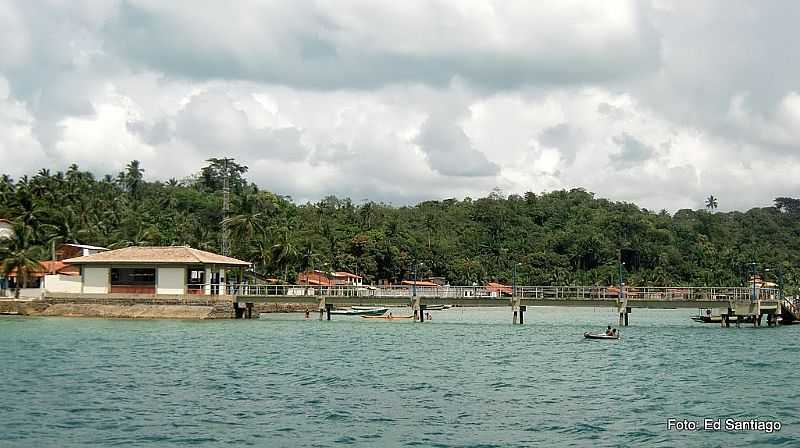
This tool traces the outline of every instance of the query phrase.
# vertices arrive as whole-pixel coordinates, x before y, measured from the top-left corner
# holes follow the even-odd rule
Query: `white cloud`
[[[250,166],[249,178],[265,188],[303,200],[333,194],[403,203],[433,198],[482,196],[498,185],[508,193],[583,186],[611,199],[635,201],[648,209],[698,207],[709,193],[720,198],[720,209],[768,205],[774,196],[791,195],[800,187],[800,96],[796,82],[800,73],[800,50],[785,44],[794,37],[798,5],[780,4],[653,2],[472,2],[450,1],[377,3],[357,0],[332,3],[242,1],[234,8],[221,3],[146,0],[66,2],[45,0],[0,2],[0,170],[18,176],[44,167],[62,169],[72,161],[102,173],[118,170],[134,157],[143,161],[148,178],[184,177],[198,170],[207,157],[229,155]]]

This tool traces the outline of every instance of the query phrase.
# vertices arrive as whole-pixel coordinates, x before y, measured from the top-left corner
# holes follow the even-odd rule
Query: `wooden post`
[[[522,325],[524,324],[524,314],[526,310],[526,306],[520,306],[519,313],[519,324]]]
[[[246,303],[246,307],[247,319],[252,319],[253,303]]]
[[[325,306],[327,318],[326,320],[330,321],[331,319],[331,312],[333,305],[334,304],[326,304]]]
[[[425,314],[426,306],[425,304],[420,304],[419,307],[419,317],[420,322],[424,322],[425,318]]]
[[[629,315],[631,312],[631,307],[627,307],[625,308],[624,321],[624,326],[626,326],[627,328],[629,321]]]
[[[733,310],[729,307],[727,311],[726,319],[725,323],[725,327],[728,328],[730,327],[730,319],[732,314],[734,314]]]
[[[325,296],[321,296],[319,302],[318,306],[319,316],[319,321],[323,320],[324,312],[324,311],[326,307],[326,300]]]
[[[512,321],[512,325],[516,325],[518,323],[518,319],[520,307],[520,298],[518,297],[512,297],[511,300],[512,310],[513,314]]]
[[[420,297],[415,295],[413,296],[412,297],[412,308],[414,312],[414,322],[420,321],[421,315],[421,304]]]

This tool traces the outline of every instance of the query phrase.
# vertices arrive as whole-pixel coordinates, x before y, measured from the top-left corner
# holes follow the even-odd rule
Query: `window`
[[[156,272],[155,268],[112,268],[110,272],[111,282],[111,293],[155,294]]]

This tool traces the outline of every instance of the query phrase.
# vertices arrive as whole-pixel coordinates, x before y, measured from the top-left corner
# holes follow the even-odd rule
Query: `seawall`
[[[76,317],[166,319],[234,319],[233,299],[229,298],[188,298],[179,296],[169,297],[150,297],[112,296],[97,297],[74,295],[65,295],[35,299],[0,299],[0,314],[8,314],[28,316],[53,316]]]
[[[188,296],[133,296],[122,294],[111,294],[100,296],[73,294],[51,294],[44,298],[30,299],[0,299],[0,315],[47,316],[143,319],[235,319],[235,314],[232,297],[224,296],[206,297]],[[260,313],[279,313],[302,312],[307,308],[312,312],[317,311],[308,305],[298,304],[254,304],[253,312],[255,317]]]

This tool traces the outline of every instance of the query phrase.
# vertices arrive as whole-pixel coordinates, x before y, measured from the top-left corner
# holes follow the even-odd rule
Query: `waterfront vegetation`
[[[600,199],[583,189],[506,195],[498,189],[485,197],[428,201],[407,207],[332,197],[297,205],[291,198],[262,190],[246,180],[247,167],[234,163],[227,164],[231,191],[231,211],[226,221],[230,230],[231,256],[253,262],[257,273],[289,282],[304,269],[343,270],[362,274],[368,282],[395,282],[411,278],[416,263],[419,277],[444,277],[452,284],[467,285],[489,281],[512,282],[513,265],[517,264],[517,283],[536,285],[606,285],[618,283],[618,261],[622,260],[626,284],[637,286],[690,285],[694,286],[739,285],[748,281],[755,260],[759,274],[777,283],[776,271],[783,270],[788,293],[795,293],[800,279],[800,199],[776,198],[770,205],[745,211],[717,212],[718,198],[709,195],[706,210],[650,211],[633,204]],[[47,259],[52,242],[78,242],[115,248],[133,245],[188,245],[210,251],[220,252],[225,164],[212,158],[198,174],[183,180],[146,181],[144,168],[134,160],[119,174],[99,178],[73,164],[64,172],[41,171],[15,180],[4,174],[0,180],[0,217],[13,221],[18,236],[0,247],[3,272],[15,268],[27,271],[33,259]]]

